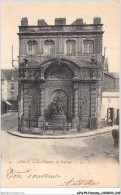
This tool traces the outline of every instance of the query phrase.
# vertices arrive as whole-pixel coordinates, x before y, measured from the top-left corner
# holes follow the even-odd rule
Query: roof
[[[114,78],[118,78],[119,80],[119,73],[113,72],[107,72],[109,73],[104,73]]]
[[[2,72],[1,73],[1,80],[6,80],[5,74]]]
[[[13,81],[17,81],[18,80],[17,75],[17,71],[16,71],[12,69],[1,69],[1,75],[2,73],[6,76],[5,77],[8,81],[12,81],[12,77],[13,77]]]

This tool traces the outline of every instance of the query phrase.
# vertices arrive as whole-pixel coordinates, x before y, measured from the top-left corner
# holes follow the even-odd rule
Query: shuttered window
[[[70,55],[75,55],[76,53],[76,42],[73,40],[67,40],[66,42],[66,46],[67,54]]]
[[[53,40],[46,40],[44,43],[44,53],[50,55],[55,54],[55,44]]]
[[[94,42],[91,40],[85,40],[84,43],[84,53],[90,54],[94,53]]]
[[[37,42],[35,41],[28,41],[28,54],[32,55],[33,54],[37,54]]]

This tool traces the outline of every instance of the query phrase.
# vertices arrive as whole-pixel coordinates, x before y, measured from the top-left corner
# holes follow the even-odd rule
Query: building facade
[[[18,108],[18,103],[17,105],[18,99],[18,84],[17,71],[16,71],[12,69],[2,69],[1,72],[1,76],[2,80],[1,85],[2,83],[2,91],[1,89],[2,95],[2,101],[4,101],[7,105],[7,110],[17,110]]]
[[[7,112],[7,103],[6,105],[7,97],[7,81],[5,76],[1,71],[1,114],[3,114]]]
[[[102,125],[107,125],[110,117],[113,122],[113,124],[119,124],[119,104],[120,100],[119,83],[119,73],[111,73],[106,71],[104,74],[104,78],[102,90],[102,98],[101,115],[101,119]]]
[[[98,123],[101,119],[101,111],[102,89],[104,77],[104,59],[102,54],[103,30],[103,25],[101,22],[101,18],[94,18],[92,24],[85,24],[81,18],[76,20],[70,25],[66,25],[66,18],[55,18],[55,25],[49,25],[43,20],[38,20],[38,24],[35,26],[28,26],[28,18],[22,18],[21,22],[21,26],[19,26],[19,52],[18,89],[19,89],[18,93],[19,115],[18,119],[19,125],[19,131],[31,133],[41,133],[41,130],[51,128],[67,130],[68,129],[77,129],[77,131],[82,129],[93,129],[98,127]]]
[[[7,80],[4,73],[2,71],[1,73],[1,99],[2,101],[6,101],[7,99]]]

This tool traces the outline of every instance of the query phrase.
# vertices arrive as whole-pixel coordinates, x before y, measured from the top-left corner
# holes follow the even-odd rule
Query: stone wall
[[[94,18],[93,24],[83,24],[83,19],[79,19],[72,23],[72,25],[66,25],[66,20],[62,18],[55,20],[55,25],[48,25],[43,19],[39,20],[38,26],[28,26],[28,20],[24,18],[19,29],[19,63],[20,67],[19,74],[19,86],[20,84],[19,93],[19,126],[30,128],[30,127],[42,129],[44,128],[44,121],[47,120],[46,114],[55,94],[65,94],[64,104],[65,108],[65,114],[67,118],[67,122],[72,122],[72,128],[80,129],[81,127],[93,129],[97,127],[97,122],[99,118],[99,113],[101,101],[101,85],[103,73],[102,39],[103,31],[100,18]],[[31,43],[35,43],[36,47],[36,52],[30,53],[32,45],[28,45],[28,41]],[[52,70],[52,65],[54,68],[54,73]]]
[[[66,54],[66,41],[69,40],[75,40],[76,42],[76,54],[74,55],[84,54],[84,41],[87,40],[93,40],[94,42],[94,54],[102,54],[102,38],[101,34],[100,36],[92,35],[94,36],[85,35],[87,36],[82,36],[72,37],[74,36],[67,37],[69,36],[61,37],[53,36],[50,38],[49,39],[53,40],[55,44],[55,50],[54,54]],[[20,56],[28,54],[28,48],[27,50],[28,45],[29,44],[27,44],[29,40],[33,40],[37,41],[38,47],[38,54],[44,55],[44,41],[48,40],[48,35],[46,38],[40,37],[42,38],[35,36],[24,36],[19,38],[19,52]]]

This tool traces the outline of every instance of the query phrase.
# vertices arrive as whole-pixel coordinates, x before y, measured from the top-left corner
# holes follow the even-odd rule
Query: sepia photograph
[[[120,101],[119,83],[120,79],[120,30],[120,1],[1,1],[1,188],[76,188],[80,189],[89,188],[120,188],[120,173],[119,150],[120,140],[119,131],[120,109],[119,103]]]

